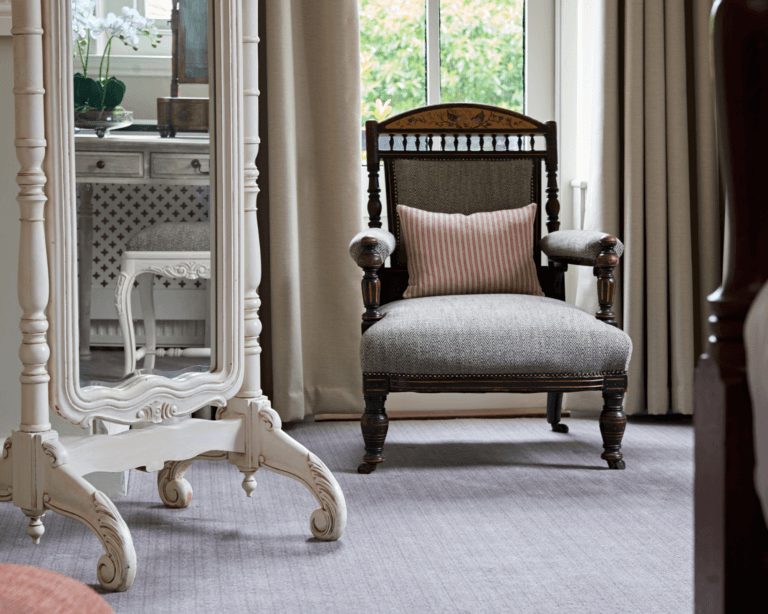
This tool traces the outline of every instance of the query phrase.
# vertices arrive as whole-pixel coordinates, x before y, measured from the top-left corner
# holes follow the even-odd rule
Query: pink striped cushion
[[[470,215],[429,212],[401,205],[397,206],[408,261],[409,283],[403,298],[455,294],[510,293],[544,296],[538,281],[533,255],[533,227],[537,204],[533,203],[523,208],[477,213]]]

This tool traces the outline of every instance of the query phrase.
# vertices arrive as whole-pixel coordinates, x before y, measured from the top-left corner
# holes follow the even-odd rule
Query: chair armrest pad
[[[383,263],[394,250],[396,245],[396,238],[389,232],[379,228],[369,228],[357,234],[352,240],[349,247],[349,254],[356,263],[363,252],[362,243],[363,238],[367,237],[371,237],[378,240],[378,244],[375,251],[379,254]]]
[[[572,264],[591,266],[595,266],[601,250],[600,240],[610,235],[601,231],[578,230],[563,230],[550,233],[541,239],[539,244],[541,249],[550,260]],[[623,243],[617,239],[615,250],[616,255],[620,257],[625,249]]]

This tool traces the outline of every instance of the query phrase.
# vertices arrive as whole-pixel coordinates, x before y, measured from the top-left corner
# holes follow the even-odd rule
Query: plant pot
[[[133,112],[125,110],[119,107],[102,110],[92,108],[79,110],[75,110],[75,125],[76,129],[90,129],[95,130],[97,137],[102,138],[112,130],[127,127],[133,123]]]

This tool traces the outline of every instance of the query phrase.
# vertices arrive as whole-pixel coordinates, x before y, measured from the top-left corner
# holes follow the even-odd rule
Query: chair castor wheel
[[[359,465],[357,470],[359,474],[369,474],[373,472],[376,468],[378,463],[363,462],[361,465]]]
[[[623,470],[625,469],[625,462],[622,460],[608,460],[608,465],[610,469],[614,469]]]
[[[567,433],[569,432],[569,428],[566,424],[560,423],[555,423],[557,424],[552,424],[552,429],[554,432],[563,433]]]

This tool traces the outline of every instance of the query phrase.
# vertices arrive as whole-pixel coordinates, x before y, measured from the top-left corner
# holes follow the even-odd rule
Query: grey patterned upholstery
[[[599,231],[577,230],[563,230],[550,233],[540,240],[539,245],[543,253],[550,259],[568,263],[583,265],[594,266],[601,249],[598,241],[609,234]],[[619,257],[623,254],[624,246],[622,242],[617,240],[616,253]]]
[[[130,238],[126,246],[126,251],[210,251],[210,222],[168,222],[154,225],[139,231]]]
[[[362,246],[362,239],[365,237],[375,237],[379,242],[375,251],[379,253],[383,262],[394,251],[396,244],[395,237],[389,232],[383,229],[371,228],[358,233],[352,240],[349,247],[349,254],[356,263],[363,251]]]
[[[395,181],[395,203],[432,212],[472,214],[527,206],[535,200],[533,190],[533,163],[530,159],[503,160],[459,161],[398,159],[394,161]]]
[[[385,305],[379,310],[386,316],[368,329],[362,337],[361,360],[363,372],[417,375],[480,375],[533,374],[586,375],[627,371],[633,344],[627,334],[570,304],[550,298],[509,294],[441,296],[399,300]]]

